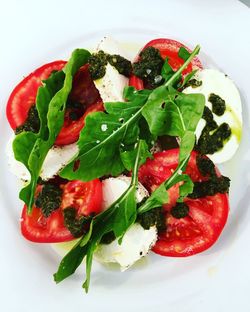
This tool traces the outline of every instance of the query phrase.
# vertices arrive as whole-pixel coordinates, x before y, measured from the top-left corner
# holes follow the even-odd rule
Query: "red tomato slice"
[[[93,214],[91,213],[97,214],[101,211],[102,201],[103,198],[102,193],[102,184],[99,179],[97,179],[87,182],[83,182],[78,180],[74,180],[69,182],[64,186],[62,202],[61,208],[64,209],[68,207],[76,207],[79,216],[83,215],[86,216]]]
[[[56,145],[64,145],[73,143],[77,141],[79,137],[80,132],[84,125],[86,116],[90,113],[104,110],[103,103],[100,97],[99,93],[92,80],[88,69],[88,65],[85,65],[77,72],[74,78],[73,83],[72,90],[69,96],[70,101],[79,103],[84,106],[85,110],[84,115],[77,120],[71,120],[66,109],[64,124],[55,142]]]
[[[90,76],[87,65],[81,68],[76,74],[73,81],[72,90],[68,98],[73,102],[76,102],[84,106],[85,112],[78,120],[71,120],[69,117],[69,111],[66,110],[64,124],[55,142],[56,145],[64,145],[76,142],[78,140],[80,132],[84,125],[84,121],[87,115],[92,112],[104,110],[100,96]],[[18,84],[12,92],[8,101],[6,111],[7,118],[11,127],[15,129],[24,123],[27,117],[30,107],[35,104],[36,97],[38,89],[41,85],[43,80],[47,79],[53,70],[61,70],[67,62],[64,61],[56,61],[44,65],[33,72]]]
[[[218,193],[213,196],[207,196],[203,198],[195,199],[187,198],[184,200],[189,207],[189,216],[179,219],[174,218],[170,213],[171,208],[175,205],[178,197],[178,186],[174,186],[168,190],[170,201],[164,208],[166,212],[166,222],[167,228],[165,232],[160,234],[158,240],[153,248],[153,251],[163,256],[180,257],[189,256],[204,251],[214,244],[220,235],[224,227],[227,220],[229,209],[228,195]],[[146,163],[139,169],[139,179],[142,184],[146,186],[149,191],[152,191],[173,173],[178,164],[179,149],[174,149],[157,153],[154,155],[154,159],[148,159]],[[207,179],[200,174],[196,164],[197,152],[192,152],[186,171],[194,182],[203,181]]]
[[[62,203],[60,207],[56,210],[47,218],[44,217],[40,209],[34,206],[31,215],[27,215],[27,208],[25,205],[22,212],[21,227],[21,231],[24,237],[30,241],[42,243],[52,243],[70,241],[74,238],[68,229],[64,226],[63,209],[69,207],[74,207],[77,211],[78,216],[85,216],[90,215],[93,213],[97,214],[101,211],[102,199],[102,185],[99,179],[88,182],[76,181],[72,181],[60,186],[63,188]]]
[[[192,51],[183,44],[177,41],[171,39],[159,38],[160,39],[155,39],[149,42],[144,46],[142,50],[143,50],[148,47],[151,46],[159,50],[162,57],[164,60],[167,56],[168,57],[170,66],[171,66],[174,71],[175,71],[185,62],[178,56],[178,52],[181,46],[182,47],[186,48],[189,52]],[[193,70],[198,68],[202,69],[203,68],[201,63],[197,57],[196,56],[183,72],[184,76],[189,73]],[[140,90],[144,88],[143,81],[139,78],[134,75],[132,75],[129,80],[129,84],[130,86],[134,86],[137,90]],[[139,56],[138,54],[135,61],[139,60]]]
[[[86,112],[84,114],[79,120],[75,121],[70,120],[66,112],[65,117],[64,124],[59,134],[56,139],[55,144],[58,145],[65,145],[73,143],[77,141],[79,137],[81,129],[83,128],[85,124],[85,120],[87,115],[94,112],[103,111],[104,109],[103,103],[101,100],[93,104],[87,108]]]
[[[30,74],[19,83],[14,89],[11,94],[7,103],[6,112],[7,118],[10,125],[12,129],[16,129],[16,128],[24,123],[27,118],[27,115],[30,108],[35,102],[36,96],[38,89],[41,85],[43,80],[47,79],[50,75],[52,71],[57,70],[61,70],[67,62],[61,60],[46,64],[40,67]]]
[[[21,221],[21,231],[23,236],[30,241],[42,243],[55,243],[69,241],[74,238],[68,229],[64,225],[64,220],[62,211],[60,208],[52,213],[48,218],[44,217],[40,209],[36,207],[33,208],[31,215],[27,215],[27,209],[26,204],[23,209]]]

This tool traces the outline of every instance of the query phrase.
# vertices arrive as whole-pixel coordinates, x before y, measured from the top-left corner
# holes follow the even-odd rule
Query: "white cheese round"
[[[207,100],[212,92],[213,93],[221,97],[225,101],[226,105],[226,111],[222,116],[218,116],[213,113],[214,119],[219,126],[224,122],[230,126],[232,133],[229,139],[225,144],[223,148],[217,152],[213,154],[207,156],[215,163],[222,163],[232,158],[236,151],[239,145],[241,137],[242,129],[242,106],[239,92],[232,80],[223,73],[217,70],[213,69],[205,69],[197,72],[194,77],[195,78],[200,81],[202,81],[202,85],[194,88],[190,87],[187,88],[182,92],[187,93],[202,93],[205,97],[206,101],[205,105],[211,110],[213,105]],[[204,127],[206,123],[202,118],[197,126],[196,133],[197,138],[199,138]]]
[[[102,262],[107,263],[113,263],[117,262],[121,267],[122,272],[127,269],[134,263],[142,257],[146,255],[151,248],[155,243],[157,239],[157,230],[155,226],[150,227],[149,230],[145,230],[140,224],[136,223],[130,227],[124,235],[121,244],[118,243],[118,238],[109,244],[100,244],[97,248],[95,255],[96,259]]]
[[[78,153],[78,147],[76,143],[72,143],[74,144],[66,145],[61,147],[57,146],[53,146],[49,151],[46,157],[41,170],[40,176],[43,180],[47,180],[53,177],[58,174],[61,169],[67,164],[68,164],[73,157]],[[15,159],[14,154],[12,148],[12,143],[14,139],[14,135],[9,141],[6,147],[6,152],[8,159],[8,164],[11,172],[15,175],[20,179],[24,181],[30,180],[30,174],[26,167],[20,162]]]
[[[106,179],[102,181],[103,199],[103,204],[102,209],[106,209],[111,206],[111,204],[115,202],[128,188],[130,184],[131,180],[131,178],[126,176],[120,176],[116,178],[111,177]],[[139,181],[136,195],[136,199],[138,203],[142,201],[144,198],[149,196],[148,192],[140,182]]]
[[[123,97],[123,93],[124,87],[128,85],[128,78],[122,75],[117,71],[115,67],[114,67],[108,63],[106,67],[106,72],[103,78],[98,79],[94,81],[95,85],[99,92],[103,102],[111,102],[124,101]],[[97,47],[96,52],[101,50],[109,54],[117,54],[122,56],[128,59],[123,50],[118,43],[113,38],[109,37],[104,37],[101,41]]]
[[[100,244],[97,249],[95,255],[98,260],[105,263],[116,262],[121,265],[121,270],[125,270],[135,262],[147,254],[150,249],[155,243],[157,239],[157,230],[155,226],[150,227],[150,230],[145,230],[139,223],[134,223],[125,233],[121,244],[118,243],[118,238],[109,244]],[[120,176],[116,178],[108,178],[102,181],[103,197],[103,209],[107,209],[113,203],[126,191],[130,184],[132,178],[124,176]],[[148,191],[139,182],[136,194],[136,202],[141,202],[144,198],[149,196]]]

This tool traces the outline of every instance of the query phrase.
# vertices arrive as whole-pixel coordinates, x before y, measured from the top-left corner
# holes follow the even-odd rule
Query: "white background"
[[[1,133],[0,138],[2,148],[0,158],[0,206],[0,241],[1,245],[0,260],[0,311],[85,311],[162,311],[180,312],[234,311],[249,312],[250,308],[249,296],[250,282],[249,260],[250,256],[250,219],[248,194],[250,189],[249,111],[250,91],[249,66],[250,36],[250,10],[242,3],[230,0],[204,1],[159,1],[128,0],[124,1],[19,1],[0,1],[0,100],[1,106],[0,129]],[[103,34],[112,34],[119,39],[130,38],[134,42],[136,37],[140,42],[165,34],[174,39],[178,39],[192,47],[197,43],[201,44],[204,59],[208,56],[235,81],[240,90],[244,107],[244,132],[242,144],[234,160],[222,168],[232,178],[231,201],[231,214],[226,228],[219,242],[207,252],[187,259],[168,259],[152,256],[142,265],[122,274],[98,265],[94,268],[90,293],[86,296],[81,289],[82,273],[56,286],[52,280],[59,258],[50,247],[31,244],[25,241],[19,233],[19,212],[21,205],[18,199],[15,179],[6,171],[6,161],[3,150],[10,132],[5,119],[5,105],[13,86],[32,70],[47,62],[68,56],[71,50],[76,47],[85,47]]]

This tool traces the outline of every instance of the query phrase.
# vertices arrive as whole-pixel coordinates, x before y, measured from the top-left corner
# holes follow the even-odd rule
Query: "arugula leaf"
[[[184,94],[171,90],[170,91],[163,87],[159,87],[155,92],[150,95],[148,100],[142,111],[143,116],[147,120],[151,132],[157,136],[162,135],[179,136],[181,140],[180,147],[180,160],[184,159],[187,154],[190,153],[194,146],[195,142],[195,137],[194,133],[197,125],[203,113],[205,102],[205,97],[201,94]]]
[[[181,161],[171,176],[158,187],[147,199],[142,205],[138,208],[137,213],[140,214],[144,213],[152,209],[160,207],[164,204],[168,202],[169,199],[168,194],[166,191],[179,182],[184,182],[184,184],[180,186],[180,201],[190,193],[192,193],[193,187],[193,183],[189,176],[185,175],[187,174],[182,174],[182,173],[185,169],[189,159],[190,155],[187,155],[186,158]]]
[[[199,70],[197,69],[195,70],[194,70],[186,75],[183,80],[178,86],[178,88],[182,90],[188,83],[193,77],[197,72]]]
[[[169,64],[168,62],[168,58],[166,58],[163,65],[161,73],[161,76],[166,80],[164,81],[168,81],[171,78],[174,73],[173,69],[172,68]]]
[[[139,141],[136,147],[137,149],[137,153],[134,164],[131,183],[127,190],[123,193],[119,199],[112,204],[109,208],[93,218],[93,223],[91,229],[88,233],[87,240],[84,236],[62,260],[57,271],[54,275],[55,280],[57,283],[74,273],[77,268],[85,257],[86,255],[86,279],[83,285],[83,287],[87,293],[89,287],[90,277],[93,255],[94,251],[104,235],[112,230],[117,238],[122,238],[128,227],[136,221],[136,189],[138,182],[138,177],[137,179],[139,165],[142,160],[142,150],[145,143],[143,141]]]
[[[73,76],[80,67],[86,63],[90,54],[87,50],[81,49],[76,49],[72,54],[71,58],[66,65],[63,72],[57,72],[44,82],[43,86],[39,88],[37,98],[37,108],[40,120],[40,129],[38,134],[36,135],[26,132],[17,135],[13,143],[13,150],[16,159],[20,161],[26,166],[30,173],[31,177],[30,183],[22,189],[19,195],[22,200],[27,204],[29,213],[31,212],[34,201],[34,195],[37,182],[43,163],[48,152],[60,131],[64,121],[64,112],[67,99],[72,87]]]
[[[140,140],[136,146],[137,152],[127,151],[128,154],[119,153],[119,158],[112,159],[112,156],[120,150],[121,143],[128,146],[137,142],[140,133],[139,124],[142,112],[148,103],[166,101],[166,94],[168,102],[178,106],[176,103],[176,91],[170,88],[179,75],[192,59],[200,50],[197,46],[190,56],[179,69],[164,85],[152,91],[147,90],[137,91],[130,87],[125,89],[125,98],[129,101],[126,103],[105,103],[107,113],[94,113],[87,117],[85,128],[83,129],[78,143],[80,150],[79,155],[75,158],[80,160],[81,169],[79,173],[73,171],[73,162],[62,172],[62,176],[69,178],[89,179],[109,173],[115,168],[118,171],[125,167],[129,169],[133,167],[132,180],[130,185],[127,189],[116,202],[112,204],[109,208],[93,218],[93,222],[90,230],[87,235],[80,240],[77,244],[64,258],[54,276],[56,282],[59,282],[74,273],[77,268],[85,257],[87,257],[86,266],[86,278],[83,287],[87,293],[89,286],[91,269],[94,251],[104,235],[109,232],[113,232],[120,242],[128,227],[135,222],[137,213],[139,214],[160,206],[168,200],[167,190],[177,182],[185,181],[181,188],[180,194],[182,198],[191,191],[192,183],[187,176],[180,173],[185,170],[189,157],[188,148],[184,149],[186,157],[182,159],[171,177],[165,181],[162,185],[153,192],[146,202],[136,209],[136,189],[138,182],[138,167],[145,160],[147,153],[147,146],[146,142]],[[188,142],[189,138],[185,138],[185,131],[180,127],[183,139]],[[191,132],[194,123],[188,123]],[[97,131],[97,137],[93,132],[93,126]],[[182,115],[179,118],[185,119]],[[154,110],[151,114],[155,114]],[[160,97],[159,101],[156,99]]]
[[[137,150],[133,148],[130,150],[120,151],[120,156],[124,166],[128,171],[133,169],[133,168],[137,154]],[[150,152],[148,150],[148,146],[146,142],[144,141],[142,141],[141,146],[141,150],[140,163],[139,165],[143,164],[146,160],[147,158],[151,158],[152,156]]]
[[[164,183],[162,183],[159,187],[158,186],[141,206],[140,205],[137,212],[140,214],[144,213],[152,209],[157,208],[162,206],[163,204],[168,203],[169,199],[168,193],[166,192],[166,188]]]
[[[79,159],[80,163],[78,169],[74,171],[74,160],[61,171],[60,176],[71,180],[76,179],[87,181],[109,174],[116,176],[123,172],[125,168],[120,156],[120,147],[133,144],[137,142],[139,135],[139,130],[138,121],[141,116],[140,112],[147,99],[147,93],[136,92],[137,96],[133,95],[130,95],[131,101],[123,102],[105,103],[106,112],[99,112],[88,115],[85,122],[85,126],[81,132],[78,143],[79,149],[79,153],[75,159]]]
[[[167,88],[173,84],[192,59],[199,51],[199,46],[197,46],[185,62],[171,77],[164,85],[152,91],[146,90],[137,91],[130,87],[125,89],[124,95],[128,102],[123,102],[105,103],[106,112],[99,112],[88,115],[85,122],[85,126],[82,130],[78,141],[79,151],[78,155],[60,172],[60,176],[69,180],[78,179],[88,181],[109,174],[116,176],[123,172],[125,168],[119,153],[121,144],[128,145],[136,143],[139,138],[140,131],[139,126],[141,115],[145,105],[147,107],[149,102],[158,97],[161,92],[168,92]],[[79,166],[75,169],[75,161],[79,160]],[[155,115],[154,110],[150,114]]]
[[[73,274],[82,262],[84,258],[87,251],[86,249],[86,245],[91,237],[93,225],[93,220],[91,221],[88,233],[80,239],[77,242],[73,247],[64,257],[61,261],[58,270],[53,276],[56,283],[60,282],[69,276]]]
[[[176,181],[176,183],[184,181],[182,182],[184,182],[179,188],[179,197],[177,201],[178,202],[183,202],[183,199],[193,192],[194,184],[189,175],[185,174],[183,174],[180,176],[180,180],[179,182],[177,178]]]
[[[178,52],[178,56],[184,60],[185,61],[189,58],[191,54],[190,53],[186,48],[182,47],[181,47]]]

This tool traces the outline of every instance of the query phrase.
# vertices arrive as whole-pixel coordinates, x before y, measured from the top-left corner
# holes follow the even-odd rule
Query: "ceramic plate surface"
[[[250,42],[249,38],[250,20],[249,8],[237,1],[163,1],[158,0],[152,1],[49,1],[45,0],[41,2],[29,1],[7,1],[0,10],[1,45],[0,57],[1,107],[1,152],[0,208],[1,247],[0,260],[1,279],[0,290],[2,311],[35,311],[105,311],[169,311],[173,312],[183,311],[250,311],[249,295],[250,273],[249,267],[250,249],[250,214],[249,210],[250,174],[250,154],[249,109],[250,99],[249,74],[250,70],[249,59]],[[18,184],[14,176],[9,173],[4,148],[12,133],[5,118],[5,106],[9,95],[14,86],[26,75],[36,68],[47,62],[59,59],[67,59],[73,49],[78,47],[93,48],[104,35],[110,35],[122,43],[133,57],[138,49],[149,40],[159,37],[166,37],[178,40],[193,48],[198,42],[202,47],[200,58],[205,65],[219,68],[233,79],[240,90],[243,107],[243,136],[241,145],[235,157],[219,169],[231,178],[230,205],[231,209],[228,222],[218,242],[204,253],[184,259],[166,258],[152,254],[126,272],[121,273],[117,270],[94,263],[90,291],[88,295],[83,292],[81,285],[84,278],[84,267],[80,267],[76,275],[58,285],[54,283],[52,275],[56,270],[61,257],[48,245],[38,245],[27,242],[20,234],[19,221],[22,204],[18,197]]]

